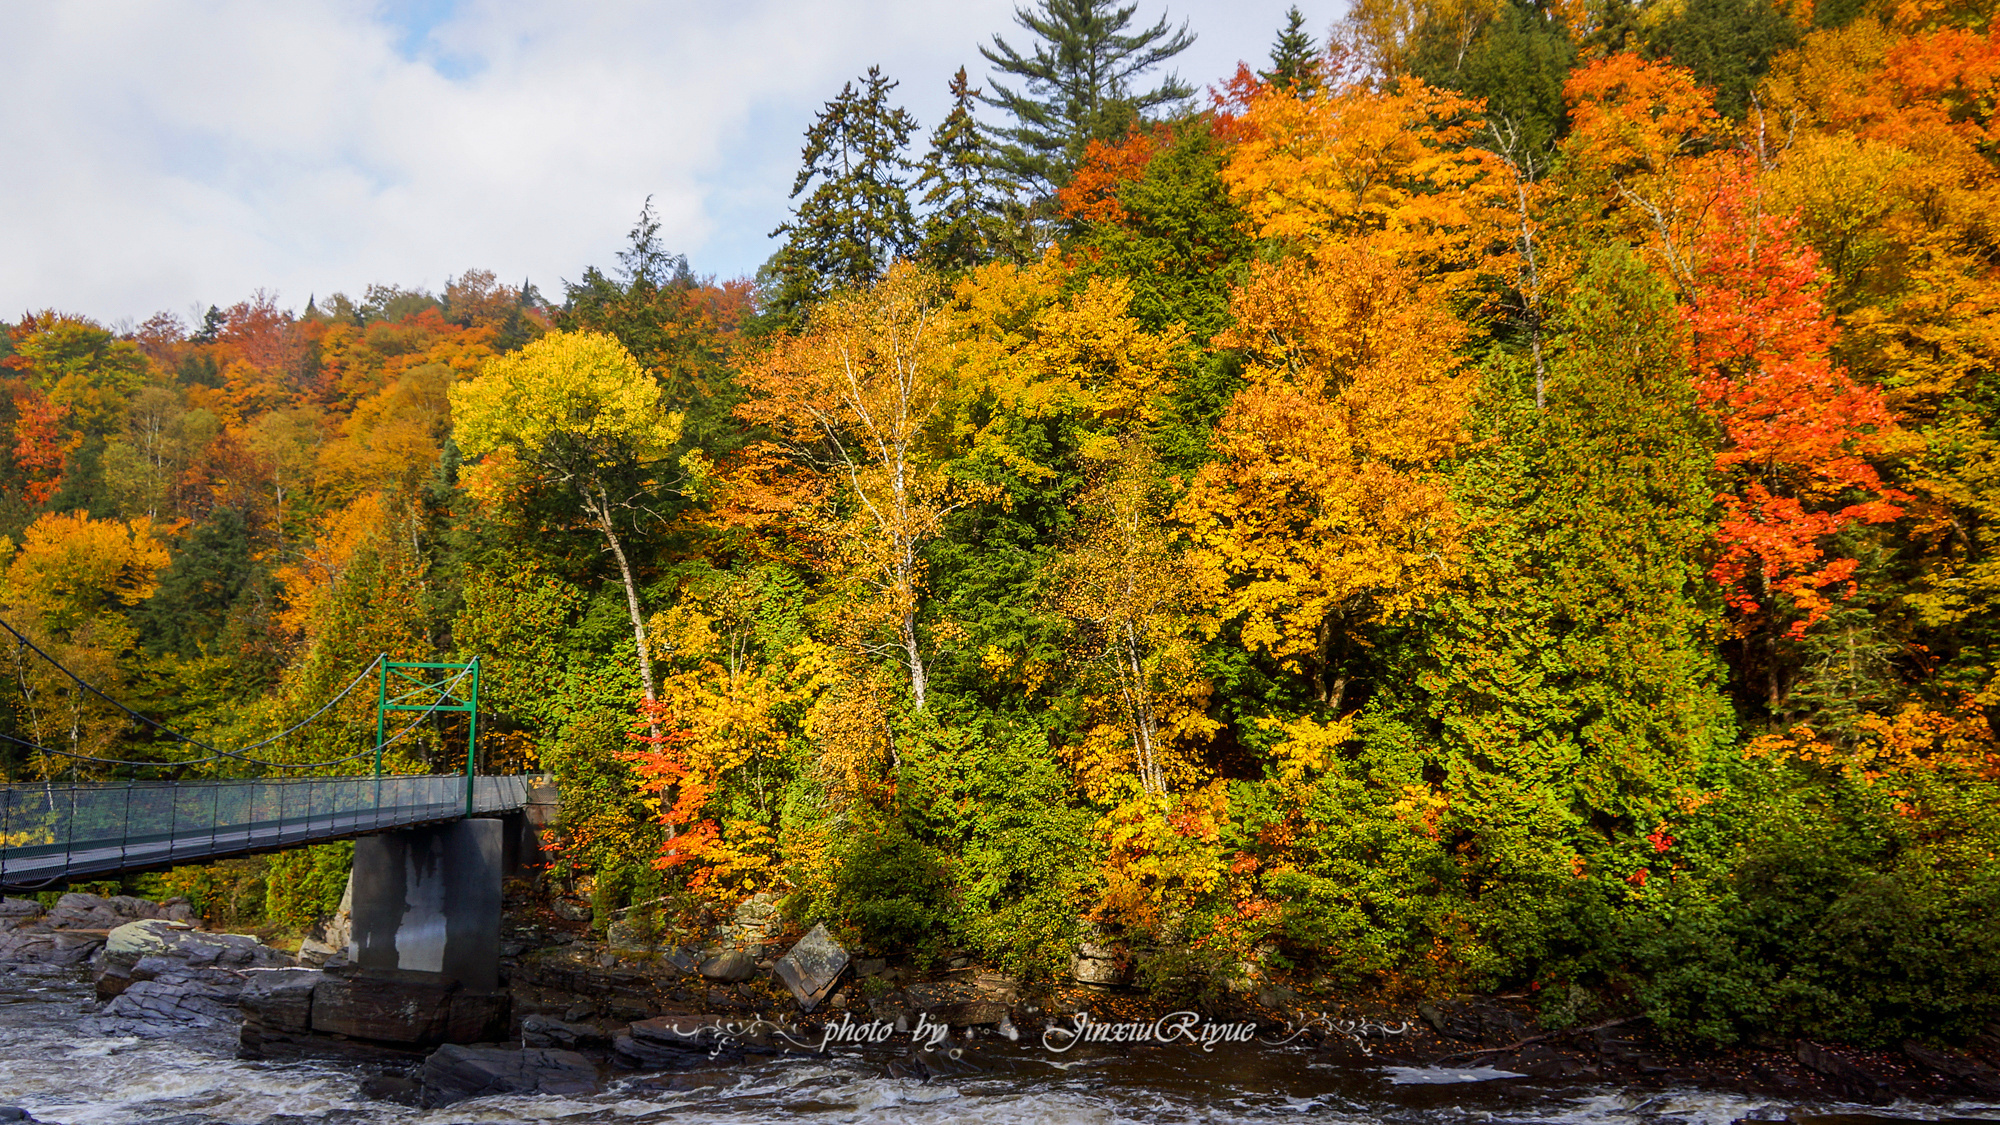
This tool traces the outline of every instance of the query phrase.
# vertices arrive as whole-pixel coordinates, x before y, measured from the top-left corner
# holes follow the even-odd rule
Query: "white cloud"
[[[899,93],[928,129],[943,114],[945,80],[959,64],[986,80],[976,47],[995,31],[1012,32],[1010,0],[849,3],[755,0],[734,3],[638,2],[551,5],[520,0],[465,0],[449,11],[346,0],[215,0],[209,3],[27,4],[0,7],[0,155],[0,319],[50,305],[111,320],[240,299],[258,286],[279,291],[285,304],[378,281],[438,287],[448,274],[479,266],[556,291],[558,279],[611,260],[645,195],[653,195],[668,245],[687,251],[698,270],[730,275],[751,271],[771,249],[765,235],[782,220],[803,130],[820,104],[873,63],[904,83]],[[1285,2],[1170,4],[1202,38],[1175,68],[1198,85],[1221,80],[1239,57],[1262,58]],[[1338,13],[1309,11],[1320,26]]]

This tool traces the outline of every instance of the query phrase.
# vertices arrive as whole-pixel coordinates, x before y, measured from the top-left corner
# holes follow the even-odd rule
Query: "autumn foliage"
[[[591,903],[591,925],[686,947],[711,944],[744,905],[919,968],[963,956],[1049,989],[1090,963],[1181,1005],[1280,987],[1325,1004],[1518,988],[1554,1023],[1638,1018],[1705,1042],[1964,1040],[2000,1018],[1992,926],[2000,869],[2000,30],[1959,0],[1763,7],[1766,40],[1718,58],[1716,5],[1366,1],[1321,45],[1295,18],[1266,72],[1244,64],[1199,112],[1120,104],[1063,142],[1062,175],[1016,195],[1021,156],[984,147],[967,78],[929,157],[905,166],[887,77],[827,112],[881,115],[839,135],[825,119],[777,274],[716,283],[664,249],[649,206],[614,268],[587,267],[556,302],[470,270],[437,294],[380,286],[291,309],[264,291],[189,322],[169,313],[118,330],[64,311],[23,312],[0,344],[0,612],[25,638],[166,722],[242,744],[316,705],[375,657],[482,661],[481,766],[554,774],[564,795],[546,892]],[[84,754],[129,753],[150,778],[196,767],[46,666],[15,658],[0,681],[0,758],[10,780],[108,776]],[[396,750],[398,768],[456,770],[455,731],[433,723]],[[374,736],[360,712],[335,716],[348,743]]]
[[[1701,279],[1686,317],[1693,331],[1700,396],[1722,421],[1727,443],[1717,456],[1717,467],[1734,487],[1720,497],[1723,510],[1717,534],[1723,551],[1712,572],[1734,609],[1748,617],[1778,611],[1793,618],[1785,631],[1796,639],[1825,615],[1831,603],[1825,591],[1844,584],[1850,596],[1856,559],[1827,557],[1826,543],[1855,523],[1882,524],[1900,517],[1906,494],[1885,485],[1866,457],[1889,449],[1896,425],[1879,389],[1859,384],[1832,360],[1835,327],[1824,309],[1824,285],[1814,252],[1794,239],[1795,220],[1745,212],[1754,200],[1726,197],[1700,248]],[[1764,603],[1788,601],[1781,611]]]

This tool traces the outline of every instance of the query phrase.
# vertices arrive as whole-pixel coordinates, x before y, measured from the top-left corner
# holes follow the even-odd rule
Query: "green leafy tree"
[[[802,162],[790,197],[800,200],[792,219],[772,233],[787,240],[767,267],[775,284],[774,301],[781,313],[792,316],[838,289],[867,285],[883,276],[890,264],[918,245],[917,228],[908,196],[906,176],[912,168],[905,151],[917,122],[908,112],[888,101],[898,83],[883,76],[879,67],[871,67],[859,89],[850,81],[824,109],[807,132]]]
[[[1019,80],[1019,90],[997,84],[984,100],[1011,116],[1016,124],[1001,131],[1008,141],[1000,151],[1005,168],[1024,186],[1045,194],[1063,185],[1083,158],[1088,141],[1118,139],[1149,112],[1181,102],[1192,94],[1192,88],[1172,74],[1152,89],[1139,89],[1139,77],[1187,49],[1195,40],[1186,27],[1171,28],[1165,15],[1152,25],[1127,34],[1138,5],[1118,6],[1108,0],[1043,0],[1038,9],[1016,8],[1016,22],[1040,39],[1025,56],[996,33],[991,47],[981,46],[981,54],[1001,73]]]
[[[22,371],[28,384],[65,413],[65,426],[72,431],[99,437],[110,432],[122,420],[128,398],[147,382],[148,361],[135,343],[119,339],[90,319],[49,311],[25,317],[13,333],[14,354],[5,361],[8,367]]]
[[[1769,0],[1689,0],[1644,37],[1648,53],[1691,69],[1698,84],[1715,89],[1715,109],[1728,116],[1741,119],[1748,111],[1753,91],[1768,69],[1773,57],[1794,45],[1799,37],[1796,26]]]

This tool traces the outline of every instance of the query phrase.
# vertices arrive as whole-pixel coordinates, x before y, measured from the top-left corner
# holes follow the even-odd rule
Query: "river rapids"
[[[359,1086],[380,1069],[327,1062],[253,1062],[236,1059],[232,1037],[209,1034],[158,1040],[96,1036],[83,1023],[93,1007],[88,984],[64,977],[23,975],[0,969],[0,1106],[20,1106],[38,1121],[71,1125],[389,1125],[393,1123],[646,1123],[706,1125],[780,1121],[1085,1125],[1286,1122],[1429,1125],[1558,1123],[1562,1125],[1729,1125],[1743,1119],[1808,1125],[1864,1125],[1871,1120],[2000,1121],[2000,1106],[1968,1102],[1945,1106],[1808,1106],[1698,1090],[1630,1091],[1565,1082],[1543,1082],[1476,1069],[1414,1069],[1325,1062],[1308,1049],[1247,1044],[1219,1046],[1210,1054],[1184,1045],[1107,1047],[1058,1055],[1026,1042],[982,1048],[976,1073],[924,1081],[883,1076],[885,1057],[851,1047],[830,1055],[754,1062],[699,1075],[620,1078],[592,1097],[490,1097],[427,1111],[363,1098]]]

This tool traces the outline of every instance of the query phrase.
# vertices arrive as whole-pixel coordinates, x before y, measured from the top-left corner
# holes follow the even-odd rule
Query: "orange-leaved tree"
[[[1813,250],[1796,239],[1796,218],[1757,213],[1748,182],[1719,198],[1716,212],[1696,248],[1703,265],[1684,315],[1693,330],[1698,392],[1720,422],[1725,440],[1715,462],[1723,475],[1721,556],[1712,568],[1745,632],[1762,631],[1797,639],[1830,609],[1829,590],[1851,584],[1857,560],[1827,554],[1834,536],[1857,523],[1883,523],[1899,517],[1904,494],[1885,485],[1867,458],[1884,450],[1895,434],[1895,421],[1878,388],[1861,383],[1831,359],[1835,330],[1824,303],[1826,285]],[[1778,689],[1775,675],[1768,686],[1775,706]]]
[[[1571,74],[1564,87],[1572,129],[1562,148],[1567,159],[1566,189],[1573,205],[1586,201],[1611,213],[1617,233],[1645,241],[1685,298],[1699,269],[1692,243],[1699,237],[1704,217],[1720,190],[1716,161],[1733,163],[1735,155],[1714,151],[1725,135],[1723,122],[1713,107],[1713,91],[1697,85],[1690,70],[1623,51],[1591,62]]]
[[[654,865],[663,869],[687,867],[689,889],[709,896],[760,890],[775,851],[773,794],[761,784],[740,785],[745,769],[761,778],[763,765],[783,755],[786,733],[779,718],[780,707],[801,698],[789,678],[790,666],[811,643],[793,652],[777,651],[758,623],[759,579],[752,573],[690,583],[676,606],[654,618],[651,631],[667,667],[658,701],[641,706],[656,732],[626,756],[668,834]],[[749,807],[739,804],[724,812],[712,807],[715,797],[734,780],[754,798]]]
[[[1463,283],[1490,266],[1489,257],[1505,255],[1512,218],[1513,175],[1496,155],[1470,145],[1479,133],[1482,102],[1405,77],[1387,91],[1355,86],[1307,98],[1288,88],[1258,86],[1231,128],[1241,139],[1221,173],[1233,196],[1251,217],[1261,237],[1307,246],[1326,240],[1371,236],[1400,262],[1444,274],[1449,281]]]
[[[1455,352],[1463,332],[1438,291],[1367,245],[1333,244],[1314,257],[1258,267],[1234,301],[1237,326],[1217,338],[1218,345],[1244,349],[1247,386],[1232,402],[1214,434],[1215,461],[1203,467],[1177,512],[1193,545],[1188,556],[1197,587],[1222,621],[1241,621],[1243,644],[1310,678],[1319,701],[1338,712],[1347,689],[1346,657],[1368,625],[1399,617],[1421,606],[1453,572],[1458,525],[1448,486],[1435,466],[1457,443],[1472,381]]]

